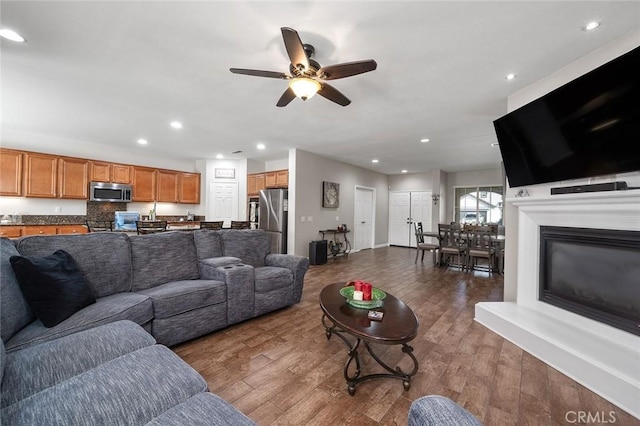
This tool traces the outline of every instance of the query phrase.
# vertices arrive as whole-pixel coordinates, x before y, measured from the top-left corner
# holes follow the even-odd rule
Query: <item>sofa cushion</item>
[[[241,258],[226,256],[221,257],[209,258],[199,260],[200,264],[204,264],[213,267],[213,268],[236,265],[242,263]]]
[[[133,290],[138,291],[154,287],[168,282],[199,279],[199,272],[195,246],[192,232],[175,231],[142,235],[130,236],[133,270]]]
[[[225,230],[220,231],[222,235],[224,256],[230,256],[240,258],[245,263],[254,267],[260,267],[265,266],[265,258],[270,252],[270,241],[268,235],[262,230]]]
[[[199,260],[203,259],[219,257],[223,256],[222,243],[222,235],[220,231],[203,229],[201,230],[197,230],[193,232],[194,241],[197,252],[197,257]]]
[[[438,395],[428,395],[414,400],[411,405],[408,416],[408,426],[482,426],[482,424],[469,412],[449,398]]]
[[[142,290],[136,293],[150,297],[153,303],[154,314],[154,318],[166,318],[202,307],[226,302],[226,287],[224,282],[212,280],[186,280],[167,283],[161,285],[150,289]]]
[[[32,311],[22,292],[9,260],[11,256],[19,255],[20,254],[11,240],[2,237],[0,240],[0,339],[6,342],[17,332],[35,320],[35,316]]]
[[[184,402],[171,408],[151,421],[145,426],[225,426],[229,425],[240,426],[250,426],[256,424],[241,412],[230,404],[219,397],[209,392],[204,392],[196,395]]]
[[[88,305],[95,303],[96,299],[93,292],[73,258],[65,250],[58,250],[49,256],[39,257],[11,256],[10,261],[24,295],[36,316],[47,327],[53,327]]]
[[[154,338],[138,325],[130,321],[120,321],[76,333],[38,345],[8,354],[5,379],[2,383],[0,406],[5,407],[89,370],[118,357],[156,343]]]
[[[102,364],[77,376],[71,378],[2,409],[0,414],[3,424],[14,425],[26,424],[39,425],[118,425],[145,424],[172,407],[182,403],[197,394],[206,391],[207,385],[203,378],[192,368],[165,346],[155,345],[140,349]]]
[[[112,322],[123,320],[130,320],[138,324],[143,325],[151,321],[153,317],[153,308],[151,299],[141,294],[127,292],[112,295],[97,299],[96,303],[88,306],[73,315],[61,323],[51,328],[45,328],[39,319],[33,322],[13,336],[6,344],[8,352],[28,347],[33,345]]]
[[[98,298],[121,292],[131,291],[131,254],[128,237],[125,233],[105,232],[80,235],[69,235],[29,236],[23,237],[17,240],[16,245],[21,255],[31,257],[51,255],[54,251],[61,249],[69,253],[75,261]]]
[[[254,269],[255,277],[255,291],[258,293],[263,293],[286,287],[291,287],[293,284],[293,274],[291,270],[285,268],[275,267],[262,267]]]
[[[204,335],[227,326],[227,303],[220,303],[195,309],[167,318],[154,318],[151,327],[151,332],[159,343],[168,346],[172,346]]]

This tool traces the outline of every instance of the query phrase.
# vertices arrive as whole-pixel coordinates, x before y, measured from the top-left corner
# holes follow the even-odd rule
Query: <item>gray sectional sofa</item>
[[[309,264],[304,257],[269,253],[269,239],[262,230],[197,230],[133,236],[117,233],[98,233],[82,235],[30,236],[14,240],[0,239],[0,338],[1,419],[11,419],[8,424],[227,424],[252,424],[249,420],[228,404],[206,391],[206,383],[198,374],[163,345],[171,346],[268,312],[297,303],[301,300],[303,280]],[[95,296],[95,301],[52,327],[46,327],[35,315],[22,292],[10,263],[10,257],[40,258],[49,256],[58,249],[71,255]]]

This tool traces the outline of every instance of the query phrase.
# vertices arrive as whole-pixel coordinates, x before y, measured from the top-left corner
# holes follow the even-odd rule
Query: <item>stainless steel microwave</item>
[[[131,185],[114,183],[90,182],[90,201],[113,202],[132,202],[132,189]]]

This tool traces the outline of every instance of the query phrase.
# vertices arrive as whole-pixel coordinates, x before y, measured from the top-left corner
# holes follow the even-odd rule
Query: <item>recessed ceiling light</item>
[[[430,139],[426,138],[422,138],[424,139],[420,139],[421,144],[422,143],[426,143],[430,141]]]
[[[400,172],[402,173],[406,173],[409,172],[405,169],[404,169]]]
[[[4,29],[0,29],[0,37],[2,37],[15,42],[23,42],[27,41],[24,38],[14,31],[9,29],[3,28]]]
[[[372,163],[377,163],[380,161],[378,159],[374,159],[373,158]]]
[[[600,22],[596,21],[592,21],[585,25],[583,28],[586,31],[590,31],[595,29],[599,27],[600,26]]]
[[[216,157],[218,159],[222,159],[225,157],[221,154],[217,154]]]
[[[497,143],[491,143],[491,147],[498,147],[499,145],[499,143],[495,142]]]
[[[516,78],[516,75],[512,73],[508,74],[504,77],[508,80],[512,80]]]
[[[266,149],[266,146],[264,144],[260,143],[258,144],[257,145],[257,149],[262,150]]]
[[[147,145],[148,143],[149,142],[145,139],[141,138],[137,140],[137,143],[141,145]]]
[[[170,124],[171,127],[175,129],[182,129],[183,127],[182,123],[178,121],[172,121]]]

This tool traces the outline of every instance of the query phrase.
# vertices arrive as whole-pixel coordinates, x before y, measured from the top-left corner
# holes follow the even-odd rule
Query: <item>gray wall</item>
[[[445,206],[446,210],[445,215],[445,222],[453,221],[455,200],[453,195],[455,187],[478,186],[499,186],[504,184],[504,180],[501,166],[494,169],[447,173],[446,184],[446,195]]]
[[[290,242],[294,241],[293,248],[288,249],[289,253],[307,256],[310,241],[322,239],[318,231],[322,229],[334,229],[341,224],[347,224],[349,229],[353,229],[355,207],[354,202],[356,185],[375,189],[375,245],[385,245],[388,241],[388,176],[341,162],[321,157],[302,150],[292,149],[289,157],[290,183],[290,210],[289,214]],[[322,184],[324,180],[340,184],[339,208],[322,208]],[[304,215],[305,221],[300,220]]]

